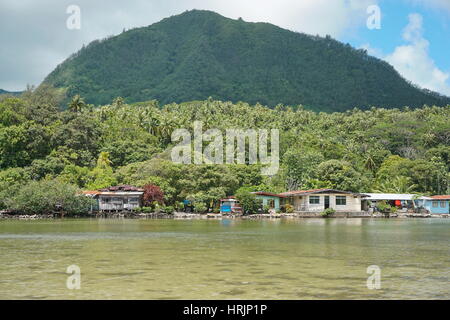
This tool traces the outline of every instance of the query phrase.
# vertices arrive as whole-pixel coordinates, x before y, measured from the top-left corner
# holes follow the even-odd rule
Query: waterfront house
[[[320,213],[329,208],[333,209],[337,212],[353,213],[357,213],[368,210],[365,208],[366,202],[362,200],[368,196],[364,194],[332,189],[315,189],[313,190],[303,190],[286,192],[279,194],[284,198],[283,203],[287,203],[293,205],[295,212],[303,212],[307,213],[310,212]]]
[[[267,192],[253,192],[251,193],[255,194],[256,198],[262,201],[263,208],[264,207],[268,205],[269,209],[280,210],[281,205],[280,204],[280,200],[286,198],[285,196],[278,194],[271,193]]]
[[[239,206],[239,201],[233,196],[220,200],[220,213],[223,214],[238,214],[242,213],[242,209],[240,205]]]
[[[144,190],[139,188],[127,185],[123,185],[119,186],[115,186],[94,191],[85,191],[83,192],[85,195],[97,200],[97,207],[99,211],[116,211],[133,210],[142,206],[142,198]]]
[[[368,197],[367,200],[371,203],[370,207],[374,208],[378,202],[383,201],[390,205],[399,209],[406,209],[404,210],[410,209],[417,208],[418,195],[414,194],[404,194],[382,193],[367,193]]]
[[[423,197],[422,201],[420,203],[421,206],[427,210],[432,214],[439,214],[437,215],[444,214],[450,214],[450,195],[436,195],[438,196]]]
[[[101,193],[98,191],[93,191],[87,190],[82,192],[85,196],[90,198],[94,200],[90,208],[90,212],[99,211],[99,204],[98,195]]]

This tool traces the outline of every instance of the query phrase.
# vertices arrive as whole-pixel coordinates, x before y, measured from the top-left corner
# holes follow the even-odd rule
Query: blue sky
[[[384,52],[390,52],[394,51],[395,47],[404,43],[401,35],[403,30],[408,23],[408,15],[412,13],[417,13],[422,15],[424,23],[424,36],[430,43],[430,56],[436,61],[437,65],[450,72],[450,11],[440,10],[436,8],[414,3],[410,1],[388,0],[383,0],[379,4],[382,13],[381,30],[370,30],[365,27],[359,28],[357,37],[353,35],[343,36],[340,40],[347,42],[354,46],[358,47],[365,43],[369,43],[374,47],[381,49]]]
[[[20,0],[1,0],[0,5],[0,83],[0,88],[13,91],[24,89],[27,84],[38,85],[53,69],[70,55],[94,40],[121,33],[123,29],[146,26],[165,18],[192,9],[200,9],[211,10],[230,18],[236,19],[240,17],[249,22],[268,22],[290,30],[324,36],[328,34],[341,41],[346,42],[357,48],[366,48],[369,53],[389,62],[407,79],[418,85],[450,96],[450,0],[226,0],[132,0],[128,1],[116,0]],[[368,17],[367,8],[372,5],[378,5],[381,11],[381,29],[369,30],[366,25]],[[78,5],[81,13],[81,28],[76,30],[68,30],[66,23],[69,16],[67,12],[68,7],[74,4]]]
[[[410,15],[414,15],[422,18],[422,38],[428,42],[426,52],[429,59],[428,62],[432,61],[437,69],[446,74],[450,74],[450,0],[424,3],[426,1],[388,0],[377,1],[382,13],[381,25],[381,29],[369,29],[363,25],[358,28],[342,35],[336,38],[342,41],[350,43],[353,47],[364,47],[369,46],[369,52],[392,63],[393,62],[385,57],[390,55],[400,46],[410,45],[411,43],[405,40],[402,36],[406,27],[410,22]],[[403,75],[414,82],[424,86],[425,82],[419,83],[427,76],[417,71],[415,75]],[[447,79],[444,84],[439,88],[437,84],[433,89],[445,94],[450,95],[450,79]],[[418,60],[417,64],[423,64],[423,61]],[[399,72],[399,66],[394,65]]]

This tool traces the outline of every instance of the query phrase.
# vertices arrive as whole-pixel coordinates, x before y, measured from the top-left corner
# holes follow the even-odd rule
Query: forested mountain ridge
[[[16,92],[8,91],[1,89],[0,90],[0,95],[6,94],[11,95],[12,95],[16,96],[21,94],[24,92]]]
[[[309,109],[317,111],[344,111],[355,107],[365,109],[374,106],[390,108],[407,106],[418,107],[425,105],[445,106],[450,103],[450,98],[414,86],[400,76],[388,63],[370,56],[363,50],[358,50],[332,39],[292,32],[267,23],[248,23],[241,19],[235,20],[226,18],[214,12],[193,10],[163,20],[147,27],[133,29],[103,40],[94,41],[66,60],[47,76],[43,83],[65,89],[68,97],[79,94],[85,98],[86,102],[98,105],[110,103],[117,96],[123,97],[127,103],[156,99],[162,104],[206,99],[211,96],[215,99],[235,102],[244,101],[252,104],[259,103],[273,107],[278,104],[293,105],[302,105]]]

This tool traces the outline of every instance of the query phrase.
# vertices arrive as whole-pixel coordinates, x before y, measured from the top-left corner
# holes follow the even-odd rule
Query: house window
[[[267,203],[268,203],[269,208],[273,209],[275,206],[275,201],[273,199],[269,199]]]
[[[320,196],[310,196],[309,199],[309,204],[320,204]]]
[[[446,202],[444,201],[440,201],[440,206],[441,208],[445,208],[446,206]]]
[[[108,197],[104,198],[102,198],[102,202],[105,203],[109,203],[110,202],[110,198]]]
[[[347,197],[345,196],[336,196],[336,205],[346,205],[346,201]]]
[[[437,208],[439,205],[439,201],[432,201],[432,206],[433,208]]]
[[[129,203],[138,203],[139,202],[139,198],[129,198]]]

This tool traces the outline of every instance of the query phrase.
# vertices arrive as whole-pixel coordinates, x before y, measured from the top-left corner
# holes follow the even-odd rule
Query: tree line
[[[223,102],[212,99],[160,106],[156,100],[127,105],[122,98],[116,98],[109,105],[96,106],[85,103],[82,97],[76,95],[63,109],[64,94],[61,90],[44,85],[36,89],[30,88],[19,97],[6,95],[0,97],[0,209],[31,210],[22,206],[29,199],[36,202],[26,206],[43,208],[66,202],[70,212],[78,212],[87,204],[54,197],[65,194],[75,195],[82,189],[98,189],[119,184],[129,184],[141,187],[148,185],[158,185],[164,194],[164,204],[174,206],[188,198],[208,208],[214,208],[220,198],[242,192],[242,190],[276,192],[299,189],[332,188],[360,192],[418,193],[428,195],[449,193],[450,169],[450,107],[425,106],[418,109],[393,109],[373,108],[364,111],[356,109],[341,113],[318,113],[303,109],[280,105],[270,108],[257,104]],[[171,133],[178,128],[192,129],[193,121],[202,121],[204,129],[217,128],[224,131],[229,128],[244,129],[280,129],[280,171],[274,176],[262,176],[259,165],[180,165],[170,161]],[[51,198],[53,186],[58,186],[58,192]],[[55,199],[51,204],[41,199]]]

